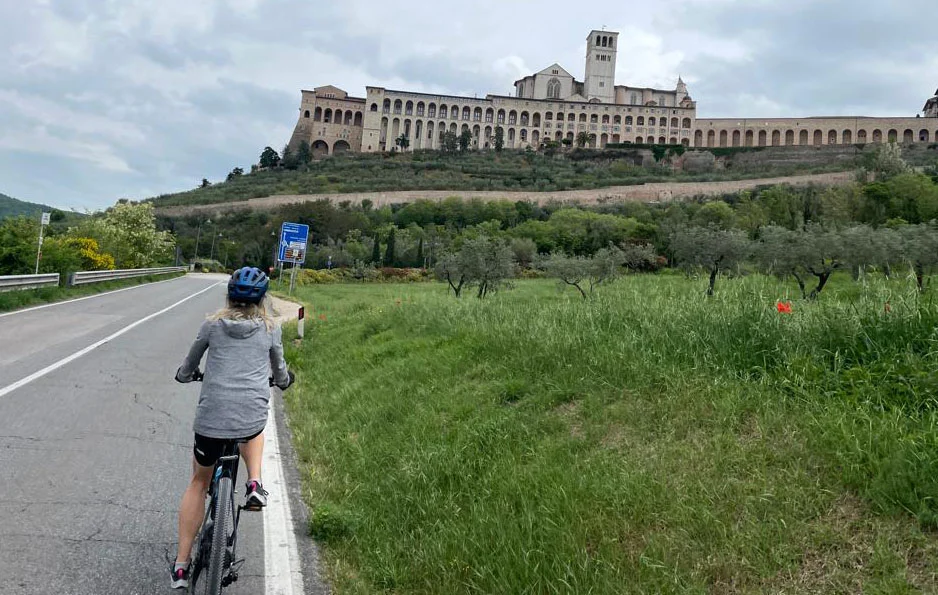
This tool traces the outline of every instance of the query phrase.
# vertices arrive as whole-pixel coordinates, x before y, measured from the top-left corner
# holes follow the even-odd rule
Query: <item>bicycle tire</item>
[[[222,584],[227,556],[228,526],[228,519],[232,497],[232,480],[228,477],[223,477],[218,480],[215,502],[215,515],[211,553],[208,563],[208,571],[207,575],[209,595],[220,595],[222,588]]]

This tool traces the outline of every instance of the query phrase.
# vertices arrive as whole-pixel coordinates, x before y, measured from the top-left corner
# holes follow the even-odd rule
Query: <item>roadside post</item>
[[[41,219],[38,243],[35,270],[35,274],[38,275],[43,241],[43,234],[44,226],[50,224],[51,212],[42,212]]]
[[[281,228],[281,233],[278,258],[281,266],[281,271],[284,262],[292,262],[291,278],[288,293],[290,296],[295,288],[296,276],[296,265],[305,263],[305,258],[309,236],[309,226],[304,224],[284,222]]]
[[[298,336],[300,339],[304,338],[305,314],[305,307],[300,306],[298,312],[298,324],[297,328]]]

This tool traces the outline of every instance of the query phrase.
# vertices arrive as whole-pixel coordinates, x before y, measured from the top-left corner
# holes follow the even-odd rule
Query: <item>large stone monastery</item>
[[[491,95],[475,98],[408,92],[368,86],[365,97],[352,97],[334,85],[302,91],[299,118],[290,142],[292,147],[306,140],[317,157],[346,151],[369,152],[396,150],[395,140],[403,134],[409,141],[407,150],[439,149],[444,132],[471,132],[475,149],[492,148],[495,127],[502,126],[505,148],[537,147],[543,140],[573,139],[584,130],[594,135],[593,146],[604,147],[609,143],[650,144],[682,144],[693,147],[770,146],[857,144],[893,141],[905,143],[938,142],[938,93],[924,104],[923,117],[901,118],[851,117],[759,118],[701,118],[684,82],[679,77],[675,89],[668,90],[615,85],[618,33],[593,30],[587,38],[584,81],[579,81],[557,63],[515,82],[515,96]]]

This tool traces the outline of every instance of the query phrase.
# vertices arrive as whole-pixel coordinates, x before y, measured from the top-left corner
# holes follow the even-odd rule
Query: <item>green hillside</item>
[[[22,201],[0,193],[0,219],[12,216],[27,215],[32,215],[44,211],[51,211],[52,207],[44,205]]]
[[[554,154],[516,151],[445,154],[434,151],[420,151],[401,154],[348,154],[309,163],[292,170],[280,168],[232,177],[229,181],[180,193],[160,195],[152,200],[157,207],[230,202],[275,195],[341,193],[410,190],[547,191],[599,188],[661,182],[719,181],[849,170],[855,166],[859,150],[853,147],[833,147],[828,150],[805,152],[781,151],[777,148],[748,147],[712,149],[694,156],[708,158],[682,170],[671,167],[671,161],[679,159],[684,148],[655,147],[646,152],[636,149],[576,150]]]

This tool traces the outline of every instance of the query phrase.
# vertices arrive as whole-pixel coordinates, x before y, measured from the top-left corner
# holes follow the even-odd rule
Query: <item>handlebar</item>
[[[197,368],[197,369],[193,371],[190,381],[201,382],[204,380],[204,373]],[[283,390],[285,390],[291,386],[295,381],[295,375],[293,371],[288,370],[289,382],[286,387],[279,387]],[[269,387],[277,386],[272,375],[268,380]],[[177,382],[178,380],[178,370],[177,372]]]

